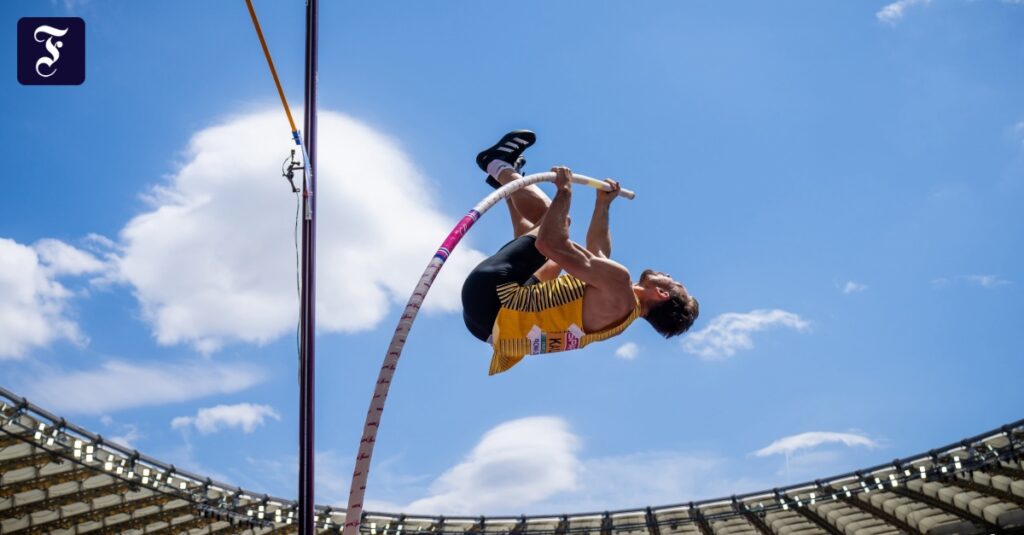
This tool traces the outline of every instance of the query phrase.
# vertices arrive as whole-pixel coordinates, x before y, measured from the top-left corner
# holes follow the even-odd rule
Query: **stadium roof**
[[[843,534],[926,533],[932,535],[968,533],[1024,533],[1024,419],[959,442],[886,464],[797,485],[723,498],[629,510],[541,516],[495,517],[452,517],[366,512],[361,530],[368,535],[436,534],[483,535],[638,535]],[[0,388],[0,534],[180,534],[237,534],[296,533],[297,502],[248,491],[182,470],[108,441]],[[316,522],[320,533],[341,533],[345,511],[318,505]]]

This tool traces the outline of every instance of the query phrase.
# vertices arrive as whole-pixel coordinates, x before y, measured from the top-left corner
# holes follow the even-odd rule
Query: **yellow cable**
[[[294,136],[298,132],[278,76],[256,14],[251,0],[245,0],[254,26],[259,39],[283,106],[287,115],[288,120]]]

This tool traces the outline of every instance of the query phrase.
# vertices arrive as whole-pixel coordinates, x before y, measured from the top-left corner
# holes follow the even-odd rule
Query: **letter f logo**
[[[18,20],[18,81],[24,85],[79,85],[85,81],[85,24],[81,18],[71,17],[32,18],[28,17]]]
[[[63,41],[53,41],[54,37],[63,37],[68,33],[68,28],[60,29],[47,25],[43,25],[36,28],[33,34],[34,40],[39,43],[43,43],[44,39],[40,37],[41,33],[45,38],[45,50],[51,55],[39,58],[36,62],[35,71],[41,77],[47,78],[55,74],[56,70],[53,66],[60,58],[59,49],[63,47]],[[45,66],[53,69],[46,73],[40,68]]]

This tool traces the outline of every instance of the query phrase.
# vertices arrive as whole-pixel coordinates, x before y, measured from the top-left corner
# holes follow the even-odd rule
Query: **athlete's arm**
[[[597,256],[606,257],[611,257],[611,240],[609,226],[609,208],[612,201],[616,198],[621,187],[618,182],[606,178],[606,183],[611,187],[610,191],[597,190],[594,209],[588,230],[586,241],[588,250]]]
[[[607,258],[597,255],[573,242],[569,238],[569,229],[568,214],[572,196],[571,171],[564,167],[557,167],[552,170],[556,173],[556,195],[541,222],[536,241],[538,251],[561,266],[565,271],[592,286],[604,289],[629,288],[630,280],[628,271],[621,265]]]

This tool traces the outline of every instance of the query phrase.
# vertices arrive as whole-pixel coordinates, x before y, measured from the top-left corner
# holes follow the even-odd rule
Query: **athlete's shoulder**
[[[561,275],[550,282],[559,287],[572,288],[577,288],[582,289],[586,287],[588,283],[575,276],[567,273]]]

